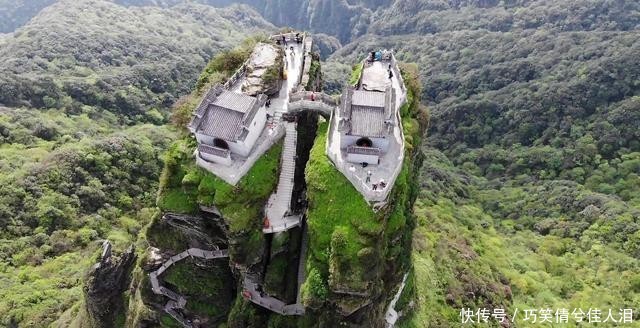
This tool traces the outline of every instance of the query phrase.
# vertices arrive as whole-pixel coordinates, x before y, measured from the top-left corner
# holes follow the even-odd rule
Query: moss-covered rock
[[[402,170],[395,183],[387,206],[376,213],[352,185],[330,162],[325,153],[326,138],[328,123],[321,123],[306,168],[306,177],[308,201],[309,254],[306,268],[308,277],[303,287],[303,299],[306,305],[334,317],[349,316],[345,323],[365,325],[378,321],[390,290],[409,267],[409,254],[414,219],[410,209],[417,194],[416,176],[422,157],[419,152],[422,134],[428,122],[428,117],[416,96],[422,92],[414,66],[403,66],[402,70],[408,90],[408,101],[401,109],[401,114],[406,142],[405,159]],[[363,65],[355,65],[353,77],[358,77]],[[357,84],[355,78],[350,83]]]

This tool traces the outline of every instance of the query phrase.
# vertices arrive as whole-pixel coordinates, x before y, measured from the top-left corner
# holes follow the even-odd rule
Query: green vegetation
[[[308,267],[318,267],[320,272],[327,273],[332,270],[332,284],[336,287],[345,284],[359,290],[364,290],[366,286],[360,284],[361,271],[357,261],[357,254],[360,249],[365,247],[371,242],[369,238],[377,236],[383,229],[382,223],[364,199],[345,177],[331,165],[325,154],[325,142],[328,125],[325,121],[319,126],[316,141],[312,149],[306,171],[306,177],[308,188],[309,207],[307,216],[308,220],[310,238],[308,259],[311,263]],[[330,269],[328,265],[341,266],[345,269],[341,271],[337,267]],[[365,237],[359,234],[366,233]]]
[[[309,233],[309,254],[306,267],[309,277],[303,287],[303,298],[306,305],[316,308],[321,307],[324,301],[343,302],[338,297],[329,297],[328,290],[362,292],[369,293],[368,300],[381,291],[380,279],[395,280],[400,271],[408,265],[408,252],[411,238],[412,218],[409,212],[416,195],[415,185],[410,181],[420,163],[421,157],[412,150],[420,147],[420,136],[426,125],[428,117],[422,114],[423,110],[414,94],[420,94],[420,84],[417,78],[417,72],[413,66],[407,66],[402,68],[407,80],[407,87],[411,90],[409,99],[402,111],[402,117],[405,124],[407,158],[389,199],[391,205],[384,210],[376,213],[360,194],[340,172],[334,168],[325,154],[325,146],[328,122],[321,123],[306,169],[307,192],[309,203],[307,218]],[[383,276],[384,269],[389,267],[393,268],[394,277]],[[353,300],[346,299],[341,305],[348,307],[353,305]],[[362,66],[356,66],[353,71],[358,71]],[[379,236],[385,236],[382,243]]]
[[[635,39],[638,23],[638,2],[626,1],[561,2],[546,0],[506,2],[443,2],[425,1],[396,1],[388,8],[382,8],[367,32],[372,33],[339,50],[331,59],[347,64],[357,60],[357,54],[381,47],[396,49],[398,59],[417,63],[423,85],[422,99],[429,104],[433,118],[428,135],[427,156],[419,183],[422,189],[415,210],[418,225],[413,240],[414,290],[406,291],[406,298],[414,297],[418,312],[402,326],[456,326],[461,306],[495,308],[587,307],[620,308],[639,303],[633,292],[634,273],[638,271],[638,190],[640,171],[638,160],[639,91],[637,82],[640,75],[635,59],[639,50]],[[324,66],[323,71],[337,73],[330,81],[347,78],[340,63],[334,71]],[[404,119],[405,130],[414,126]]]
[[[158,196],[157,205],[161,210],[175,213],[192,214],[198,214],[200,205],[207,206],[215,205],[220,211],[228,224],[233,239],[238,242],[231,247],[231,257],[234,262],[243,263],[259,253],[263,242],[261,213],[265,203],[277,185],[278,170],[282,143],[276,144],[261,157],[235,187],[230,185],[217,177],[196,165],[192,155],[195,148],[195,140],[190,136],[172,143],[165,157],[165,165],[160,182],[160,190]]]
[[[307,84],[304,88],[308,91],[313,91],[317,83],[321,81],[322,76],[321,71],[321,65],[319,55],[316,53],[312,53],[311,56],[312,59],[309,70],[309,79]]]
[[[284,66],[283,61],[284,52],[282,48],[278,48],[277,53],[275,60],[275,65],[268,67],[262,76],[262,85],[271,85],[282,79],[283,75]]]
[[[261,226],[260,213],[265,202],[276,186],[280,155],[282,148],[281,143],[276,144],[261,157],[235,187],[230,185],[217,177],[196,165],[192,155],[195,148],[193,137],[188,137],[174,142],[165,156],[165,166],[160,184],[160,190],[157,203],[161,210],[177,213],[192,214],[198,213],[199,205],[208,206],[215,205],[229,222],[231,232],[240,232],[247,231],[256,226],[256,221]]]
[[[167,127],[139,124],[140,122],[163,123],[169,106],[176,97],[188,90],[207,60],[221,48],[228,48],[256,28],[271,28],[268,24],[246,8],[216,9],[195,4],[177,6],[170,9],[150,8],[125,8],[106,1],[79,2],[62,0],[41,13],[26,26],[12,35],[0,36],[0,65],[5,73],[0,79],[0,101],[2,105],[47,108],[42,110],[0,107],[0,199],[0,326],[11,325],[40,327],[52,325],[75,326],[83,312],[81,301],[84,272],[97,260],[99,240],[109,239],[117,252],[135,242],[144,226],[158,216],[154,208],[162,164],[161,154],[177,134]],[[181,207],[185,212],[194,206],[190,199],[174,193],[164,206]],[[181,241],[168,238],[167,244],[177,244]],[[218,21],[215,27],[203,22]],[[115,316],[122,320],[125,314],[120,313]]]
[[[414,237],[415,294],[419,301],[416,314],[409,317],[401,327],[421,327],[427,324],[441,324],[459,322],[460,307],[513,308],[586,308],[616,309],[632,307],[640,301],[636,291],[640,261],[628,245],[610,238],[625,239],[624,235],[612,231],[618,223],[629,229],[629,223],[623,223],[635,210],[628,207],[620,200],[592,192],[574,183],[545,182],[499,190],[455,167],[438,150],[428,149],[422,175],[426,185],[415,207],[418,224]],[[563,220],[563,229],[548,228],[551,219],[575,216],[575,220]],[[516,213],[531,213],[536,219],[517,216]],[[601,210],[591,207],[593,202],[601,204]],[[573,235],[586,226],[586,231]],[[471,300],[468,293],[472,293],[476,296]]]
[[[233,286],[223,282],[232,279],[225,261],[208,263],[206,267],[197,266],[195,262],[184,260],[172,266],[163,277],[165,282],[176,287],[175,291],[188,297],[187,305],[187,309],[194,312],[200,317],[215,317],[227,312],[231,305],[230,301],[233,294]]]
[[[0,49],[0,69],[5,73],[0,78],[0,103],[9,106],[26,106],[38,108],[59,108],[71,113],[82,111],[85,105],[120,114],[119,119],[129,123],[162,121],[161,113],[180,96],[189,92],[193,82],[208,60],[221,48],[231,48],[240,40],[259,30],[268,30],[272,26],[247,8],[237,7],[221,9],[195,4],[184,4],[165,9],[154,7],[123,7],[108,1],[80,1],[64,0],[57,2],[37,15],[28,25],[3,39]]]
[[[348,83],[351,86],[357,85],[359,83],[364,67],[364,62],[359,62],[358,64],[354,65]]]
[[[0,180],[3,186],[0,191],[0,277],[3,287],[0,292],[0,326],[12,319],[20,325],[49,325],[67,310],[76,311],[82,296],[82,282],[84,273],[97,257],[98,240],[106,238],[112,241],[116,249],[122,250],[137,238],[138,233],[154,214],[152,208],[161,166],[160,154],[174,133],[164,128],[148,125],[120,128],[112,115],[67,115],[58,110],[42,111],[15,109],[0,112],[0,133],[3,142],[0,148]]]

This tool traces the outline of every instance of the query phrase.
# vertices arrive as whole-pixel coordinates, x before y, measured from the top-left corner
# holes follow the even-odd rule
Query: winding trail
[[[187,300],[184,296],[177,293],[161,285],[158,277],[171,267],[174,264],[187,258],[197,257],[208,260],[211,259],[224,258],[229,257],[228,250],[204,250],[197,248],[190,248],[182,252],[171,257],[166,261],[156,270],[149,274],[153,292],[158,295],[162,295],[170,299],[165,305],[164,310],[184,327],[189,328],[193,327],[190,321],[185,318],[178,310],[181,310],[185,308]]]
[[[305,271],[306,256],[307,250],[308,238],[306,225],[303,225],[302,237],[299,260],[297,278],[297,292],[296,303],[292,304],[287,304],[280,300],[270,296],[261,291],[259,277],[246,273],[243,282],[243,290],[242,294],[245,299],[279,314],[284,315],[304,315],[305,309],[301,299],[301,287],[306,278]]]

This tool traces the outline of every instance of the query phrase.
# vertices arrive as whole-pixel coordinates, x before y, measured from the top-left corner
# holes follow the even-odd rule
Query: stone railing
[[[400,86],[403,93],[406,93],[406,86],[398,65],[397,61],[394,54],[392,52],[391,59],[391,66],[394,74],[398,80]]]
[[[230,156],[230,152],[228,149],[224,149],[209,145],[203,144],[199,144],[198,147],[198,151],[208,154],[224,158],[229,158]]]
[[[242,79],[246,73],[247,68],[251,58],[248,58],[241,66],[241,67],[237,69],[234,73],[223,85],[223,87],[227,90],[228,90],[234,85],[238,82],[238,80]]]
[[[347,146],[347,153],[355,154],[379,156],[381,152],[382,151],[378,148],[370,147],[362,147],[350,145],[351,146]]]
[[[315,101],[319,101],[323,102],[328,105],[333,106],[337,106],[338,102],[332,97],[326,94],[321,92],[305,91],[300,91],[291,94],[289,98],[289,104],[298,101],[304,100]]]
[[[305,34],[303,41],[303,67],[300,78],[300,84],[302,88],[306,88],[309,82],[310,78],[309,74],[310,72],[311,66],[313,59],[311,54],[313,43],[313,39]]]

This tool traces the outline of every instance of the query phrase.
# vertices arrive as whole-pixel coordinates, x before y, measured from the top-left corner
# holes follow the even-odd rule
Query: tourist
[[[380,187],[380,189],[384,189],[386,186],[386,184],[384,180],[382,178],[379,183]]]
[[[287,43],[285,35],[282,35],[282,42],[286,47]]]
[[[378,185],[377,184],[373,184],[373,189],[374,191],[377,190]]]
[[[366,181],[366,183],[369,183],[371,181],[371,177],[372,173],[369,169],[367,172]]]
[[[393,75],[392,71],[390,69],[389,71],[389,79],[392,79]]]

